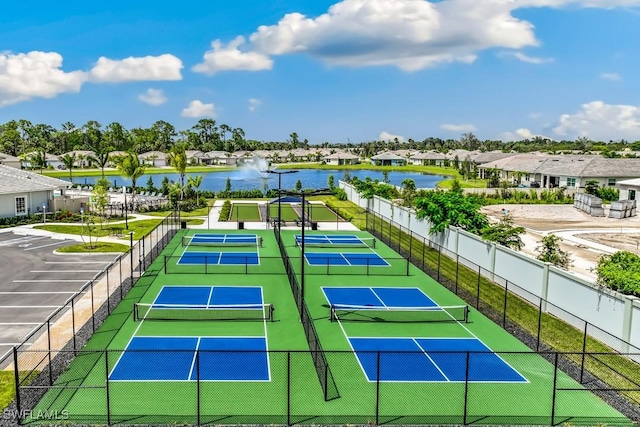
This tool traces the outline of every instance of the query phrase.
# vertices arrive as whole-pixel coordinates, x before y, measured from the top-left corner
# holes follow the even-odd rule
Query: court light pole
[[[296,170],[280,171],[274,170],[265,170],[260,172],[262,173],[277,174],[278,176],[278,230],[280,232],[281,216],[281,180],[283,174],[290,174],[299,172]]]
[[[301,268],[300,291],[301,298],[300,299],[300,306],[299,310],[302,317],[303,313],[305,297],[305,228],[306,226],[305,209],[306,196],[331,195],[335,194],[329,190],[331,189],[324,188],[322,189],[318,189],[308,192],[303,191],[299,192],[292,192],[288,191],[284,194],[301,197],[302,201],[301,218],[302,229],[301,230],[301,242],[300,246],[301,250]]]

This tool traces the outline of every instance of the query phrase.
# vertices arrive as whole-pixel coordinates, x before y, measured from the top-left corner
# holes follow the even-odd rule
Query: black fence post
[[[142,275],[142,272],[146,270],[146,266],[145,259],[146,258],[145,237],[141,238],[142,250],[141,267],[140,272]]]
[[[459,276],[459,254],[456,254],[456,262],[455,281],[455,292],[456,296],[458,294]]]
[[[167,255],[164,255],[164,273],[166,276],[167,272]]]
[[[120,300],[123,300],[124,296],[123,282],[122,275],[122,255],[118,257],[119,269],[119,278],[120,296]]]
[[[74,303],[75,297],[74,295],[71,299],[71,310],[72,330],[73,348],[75,356],[75,354],[77,347],[76,340],[75,319],[75,308]]]
[[[366,275],[369,276],[370,274],[370,259],[368,258],[365,260],[367,261],[366,268]]]
[[[539,351],[540,344],[541,330],[542,311],[542,307],[543,301],[541,297],[539,304],[539,308],[537,326],[536,348],[536,351]]]
[[[111,264],[107,266],[105,275],[106,277],[106,293],[107,313],[111,315],[110,298],[109,278],[109,271]]]
[[[107,426],[111,426],[110,400],[109,385],[109,373],[108,350],[105,350],[105,369],[106,383],[105,387],[106,397],[107,421]]]
[[[375,411],[375,425],[379,425],[379,419],[380,397],[380,383],[381,353],[379,350],[377,353],[376,377],[376,402]]]
[[[469,382],[470,360],[470,353],[468,350],[466,353],[465,377],[465,381],[463,411],[463,426],[468,424],[467,412],[468,414],[468,400]]]
[[[291,351],[288,351],[287,354],[287,426],[292,426],[291,417]]]
[[[49,386],[53,385],[52,361],[51,355],[52,351],[51,346],[51,337],[50,324],[50,320],[47,320],[47,329],[48,351],[48,359],[49,381]]]
[[[553,389],[552,398],[551,416],[550,425],[555,427],[555,411],[556,399],[557,388],[558,366],[558,362],[559,356],[558,352],[555,352],[554,367]]]
[[[507,310],[508,298],[508,285],[509,281],[505,281],[505,288],[503,306],[503,316],[502,323],[503,329],[506,325]]]
[[[411,260],[412,258],[413,237],[413,231],[409,231],[409,258],[407,259]]]
[[[589,323],[585,322],[583,337],[583,341],[581,359],[580,381],[579,381],[582,385],[584,375],[586,354],[587,340],[588,324]]]
[[[481,288],[481,266],[478,266],[478,271],[477,286],[476,305],[476,309],[479,309],[480,296]]]
[[[422,267],[421,269],[424,273],[425,269],[425,256],[426,244],[426,240],[427,239],[423,238],[422,243]]]
[[[440,283],[440,279],[441,261],[441,246],[438,246],[438,254],[437,273],[437,279],[438,283]]]
[[[16,422],[18,425],[22,425],[21,414],[20,388],[20,381],[18,360],[18,356],[17,347],[13,347],[14,371],[15,386],[16,416]]]
[[[95,326],[95,317],[94,298],[94,280],[92,279],[90,283],[91,302],[92,320],[92,330],[94,334],[96,329]]]

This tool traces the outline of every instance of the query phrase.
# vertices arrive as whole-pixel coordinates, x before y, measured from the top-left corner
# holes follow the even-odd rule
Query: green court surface
[[[324,222],[330,222],[343,221],[343,219],[325,205],[323,204],[311,203],[310,213],[311,221]]]
[[[294,221],[299,219],[298,215],[291,206],[289,203],[285,203],[280,205],[280,209],[282,218],[282,220],[289,222],[290,221]],[[278,217],[278,203],[269,205],[270,218],[274,218]]]
[[[258,204],[248,203],[233,203],[230,210],[229,221],[238,221],[255,222],[264,221],[261,217],[259,209]]]
[[[207,232],[243,235],[255,234],[263,238],[263,245],[204,249],[205,254],[223,251],[259,254],[259,266],[177,264],[182,256],[193,249],[182,245],[182,236],[193,231],[180,232],[101,327],[55,384],[62,387],[47,391],[35,410],[68,411],[70,423],[107,423],[107,406],[111,423],[148,424],[196,424],[199,410],[202,424],[373,424],[377,418],[380,424],[540,424],[550,424],[552,411],[556,424],[630,424],[629,420],[563,373],[555,372],[556,393],[554,402],[554,366],[472,308],[468,323],[448,322],[425,322],[415,323],[330,321],[330,306],[322,288],[355,287],[418,288],[439,306],[456,306],[464,303],[414,266],[393,267],[392,262],[400,256],[379,241],[375,247],[311,248],[309,253],[331,253],[378,254],[391,265],[371,267],[386,273],[368,273],[359,266],[342,266],[328,275],[319,267],[305,264],[304,297],[322,344],[340,397],[325,401],[273,231],[240,230]],[[144,380],[106,381],[109,372],[114,372],[125,349],[134,337],[267,337],[269,379],[243,381]],[[379,338],[398,337],[433,339],[478,338],[526,380],[521,382],[399,381],[368,381],[361,364],[354,354],[347,337]],[[153,303],[165,287],[261,287],[264,302],[274,305],[274,321],[133,321],[133,303]],[[300,230],[281,232],[295,271],[301,271],[302,257],[294,236]],[[139,370],[163,369],[170,354],[159,351],[148,356]],[[226,361],[236,371],[250,368],[239,356],[236,362]],[[190,375],[204,365],[194,356]],[[364,231],[341,234],[371,238]]]

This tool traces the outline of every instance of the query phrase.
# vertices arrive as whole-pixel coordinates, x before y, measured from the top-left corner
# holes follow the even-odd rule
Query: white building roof
[[[43,191],[62,189],[68,187],[72,184],[66,181],[41,175],[31,172],[2,165],[0,165],[0,194],[15,194],[19,193]]]

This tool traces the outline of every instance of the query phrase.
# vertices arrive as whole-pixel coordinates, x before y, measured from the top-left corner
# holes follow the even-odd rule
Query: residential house
[[[600,186],[616,186],[616,181],[640,177],[640,159],[616,158],[612,159],[595,156],[583,156],[567,155],[553,156],[541,154],[519,154],[513,156],[479,165],[480,177],[485,177],[487,169],[498,169],[500,173],[500,179],[510,181],[525,186],[537,186],[545,188],[561,187],[574,188],[584,187],[588,181],[597,181]]]
[[[327,164],[332,165],[354,165],[360,163],[360,159],[357,155],[345,152],[336,152],[338,153],[331,154],[324,157],[323,159]]]
[[[73,166],[76,168],[87,168],[91,166],[91,159],[95,157],[95,152],[88,150],[75,150],[64,154],[60,157],[67,155],[75,155],[76,159]]]
[[[384,152],[371,157],[371,163],[378,166],[400,166],[406,164],[407,159],[403,157],[391,152]]]
[[[222,151],[210,151],[205,154],[206,157],[202,159],[206,159],[208,165],[236,165],[238,162],[238,158],[233,154]]]
[[[163,167],[168,166],[167,158],[166,154],[160,151],[150,151],[145,153],[139,154],[138,157],[142,163],[154,167]]]
[[[19,158],[8,154],[2,153],[0,153],[0,165],[3,165],[15,168],[20,169],[22,168],[22,164]]]
[[[207,164],[202,160],[206,158],[205,153],[199,150],[186,150],[185,153],[187,160],[188,165],[194,165]]]
[[[58,179],[48,177],[35,173],[0,164],[0,217],[6,217],[23,216],[37,212],[48,211],[54,196],[63,194],[65,189],[71,185],[69,182]]]
[[[49,153],[45,153],[45,160],[47,169],[56,169],[63,168],[64,164],[60,160],[58,156]],[[39,153],[34,151],[25,155],[22,164],[25,169],[36,169],[31,159],[35,156],[39,155]]]
[[[445,162],[447,158],[445,154],[433,151],[426,152],[420,152],[416,154],[409,159],[409,162],[414,165],[429,166],[444,166]]]
[[[619,189],[619,200],[638,200],[638,196],[640,196],[640,178],[633,179],[616,181],[616,185]]]

